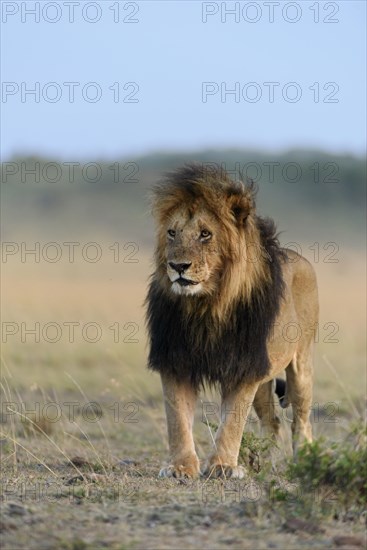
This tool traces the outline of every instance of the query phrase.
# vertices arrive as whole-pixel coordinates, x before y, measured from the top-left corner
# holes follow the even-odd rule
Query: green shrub
[[[320,486],[331,486],[343,504],[354,504],[361,506],[367,504],[367,451],[366,446],[367,432],[366,427],[357,426],[343,442],[334,442],[329,445],[322,437],[310,444],[306,444],[300,448],[297,458],[297,462],[289,465],[289,475],[291,479],[297,479],[302,483],[302,487],[311,491]]]
[[[256,436],[253,432],[247,432],[245,431],[242,436],[239,454],[239,462],[247,464],[256,472],[258,472],[262,469],[263,461],[263,456],[267,456],[270,450],[276,446],[275,440],[272,438],[265,438]],[[218,428],[217,424],[210,422],[205,422],[212,430],[216,432]]]

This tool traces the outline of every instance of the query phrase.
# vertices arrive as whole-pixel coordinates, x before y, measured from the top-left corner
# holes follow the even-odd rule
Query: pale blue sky
[[[91,19],[99,12],[100,20],[92,25],[83,19],[82,10],[88,2],[75,2],[74,23],[69,22],[69,9],[63,1],[58,2],[59,10],[51,6],[44,16],[41,11],[48,2],[40,2],[40,23],[21,11],[23,2],[2,2],[2,81],[19,86],[19,92],[2,97],[2,145],[3,161],[15,154],[34,153],[69,160],[126,157],[158,150],[189,150],[212,147],[241,147],[272,150],[306,147],[338,152],[363,153],[365,148],[366,92],[365,63],[366,2],[362,1],[319,2],[319,22],[315,23],[315,2],[295,2],[284,15],[290,19],[300,16],[299,22],[289,23],[281,16],[287,1],[274,4],[274,23],[269,22],[269,8],[266,2],[253,2],[247,14],[248,19],[260,18],[258,22],[248,23],[240,11],[240,21],[235,23],[235,16],[220,13],[221,6],[234,7],[236,2],[165,1],[117,2],[106,0],[88,8],[87,16]],[[202,82],[214,82],[219,89],[223,81],[230,90],[238,81],[241,91],[249,81],[257,84],[246,89],[249,98],[260,88],[261,99],[254,103],[229,95],[223,103],[219,92],[202,101]],[[57,82],[62,94],[59,102],[49,103],[41,96],[38,104],[30,95],[22,103],[20,90],[22,81],[29,89],[39,82],[41,91],[46,83]],[[113,102],[113,91],[108,88],[116,82],[120,82],[122,98],[135,89],[131,86],[125,92],[121,87],[128,82],[138,83],[137,103]],[[103,94],[99,102],[89,103],[82,98],[81,89],[87,82],[96,82]],[[297,103],[286,102],[280,90],[290,82],[296,82],[303,95]],[[80,82],[75,89],[75,103],[70,103],[65,82]],[[273,103],[268,101],[269,88],[263,82],[278,82]],[[110,9],[118,4],[120,8],[120,23],[113,23],[115,13]],[[202,20],[202,11],[218,10],[218,14],[208,15],[206,24]],[[46,97],[52,98],[56,88],[46,87]],[[320,102],[313,101],[317,86],[320,92]],[[125,18],[138,19],[138,23],[121,22]],[[338,19],[338,23],[326,23],[323,18]],[[44,20],[58,17],[59,21],[52,23]],[[323,91],[323,85],[331,82],[335,83]],[[291,87],[288,91],[291,98],[296,90]],[[338,103],[322,102],[329,97]],[[238,2],[241,11],[247,2]],[[26,2],[28,9],[36,2]],[[15,88],[8,84],[7,91]]]

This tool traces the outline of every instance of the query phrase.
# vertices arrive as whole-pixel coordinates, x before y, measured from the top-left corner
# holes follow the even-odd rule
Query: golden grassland
[[[6,344],[3,336],[3,356],[16,385],[38,384],[61,387],[70,385],[63,373],[68,370],[81,376],[81,383],[96,390],[101,389],[111,376],[117,379],[127,390],[148,380],[147,392],[157,388],[156,377],[146,372],[146,335],[143,306],[151,265],[150,252],[139,252],[138,263],[114,263],[111,257],[95,264],[83,261],[73,264],[63,261],[56,263],[22,263],[14,259],[3,266],[2,318],[3,322],[16,323],[7,330],[17,330],[16,335],[8,334]],[[318,278],[320,301],[320,319],[315,356],[315,398],[319,400],[343,398],[340,384],[345,388],[345,392],[353,398],[362,397],[364,388],[365,334],[366,322],[364,305],[366,296],[364,282],[365,266],[363,255],[351,250],[338,256],[339,263],[314,263]],[[99,335],[91,326],[84,334],[83,327],[89,323],[97,323],[100,331],[98,342],[90,342]],[[40,324],[39,343],[31,332],[36,322]],[[73,322],[80,323],[74,327],[74,342],[69,341]],[[59,330],[48,327],[46,323],[58,323]]]

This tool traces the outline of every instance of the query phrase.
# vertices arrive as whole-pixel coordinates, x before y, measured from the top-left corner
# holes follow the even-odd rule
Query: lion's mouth
[[[179,285],[184,287],[185,286],[196,285],[199,283],[194,281],[181,277],[177,279],[173,282],[180,284]]]

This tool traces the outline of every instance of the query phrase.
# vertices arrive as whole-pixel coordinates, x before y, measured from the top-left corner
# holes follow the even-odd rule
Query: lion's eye
[[[200,234],[200,238],[203,239],[207,240],[208,239],[211,237],[211,233],[207,230],[202,230]]]
[[[174,238],[176,233],[176,231],[171,229],[170,228],[167,232],[167,234],[170,236],[168,237]]]

